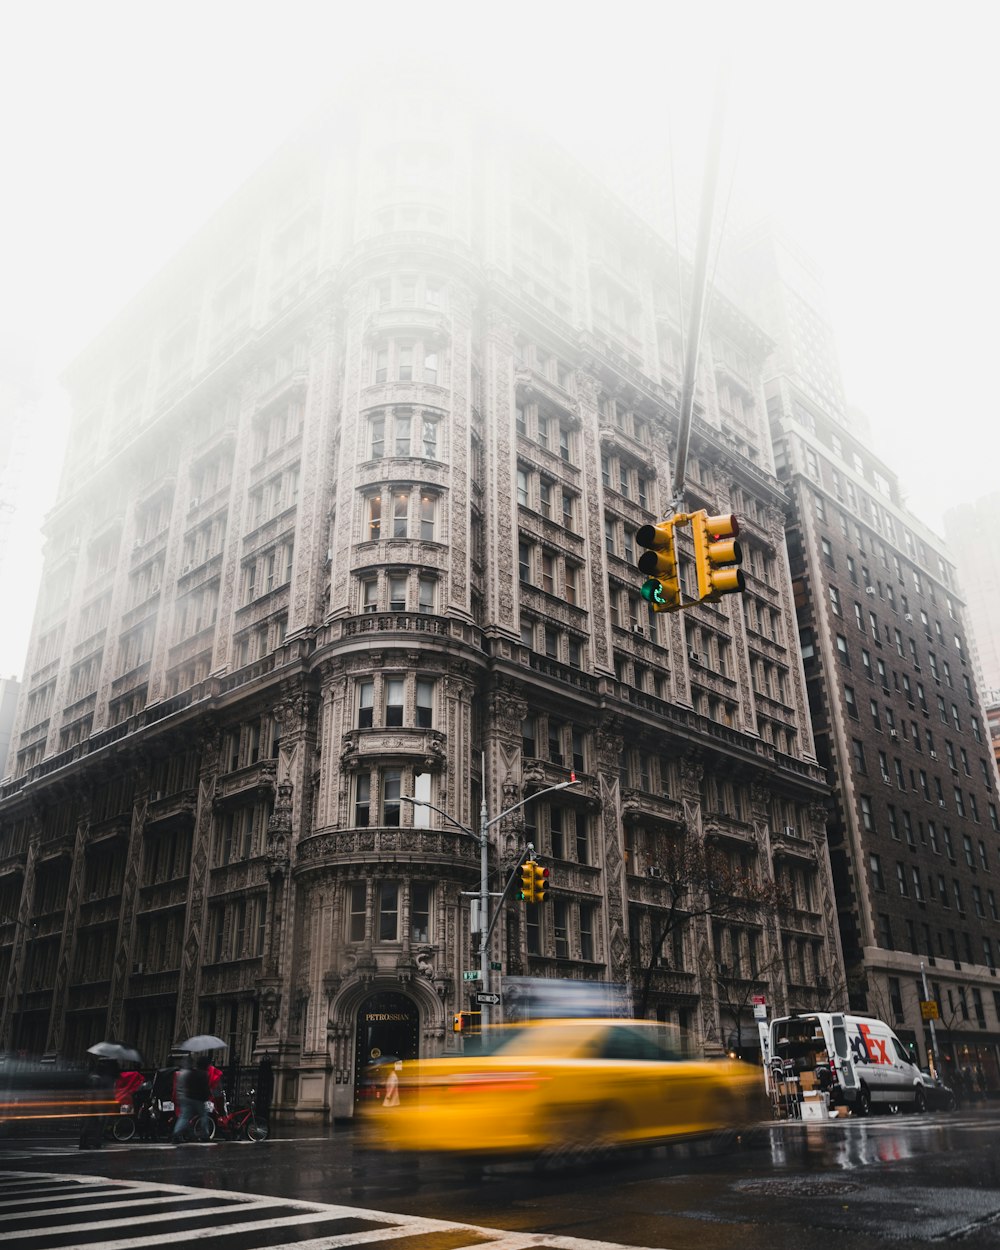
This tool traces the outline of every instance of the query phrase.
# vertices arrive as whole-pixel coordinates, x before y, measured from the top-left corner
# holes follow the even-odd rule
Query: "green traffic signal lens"
[[[655,578],[650,578],[644,583],[640,589],[641,597],[648,602],[663,605],[666,603],[661,582]]]

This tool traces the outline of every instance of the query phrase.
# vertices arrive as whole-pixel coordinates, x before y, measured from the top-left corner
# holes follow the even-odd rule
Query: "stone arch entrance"
[[[420,1015],[418,1005],[407,995],[392,991],[375,992],[363,1000],[357,1011],[356,1028],[355,1101],[377,1101],[388,1073],[388,1065],[396,1059],[411,1060],[419,1057]]]

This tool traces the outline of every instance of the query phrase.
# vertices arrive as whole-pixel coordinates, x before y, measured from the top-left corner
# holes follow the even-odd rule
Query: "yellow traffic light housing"
[[[534,870],[537,866],[534,861],[528,860],[521,865],[521,882],[520,901],[525,902],[535,902],[535,879]]]
[[[547,901],[549,885],[549,869],[540,865],[536,862],[531,862],[533,880],[532,895],[532,902],[541,903]]]
[[[453,1032],[475,1037],[481,1033],[481,1011],[461,1011],[453,1015]]]
[[[639,570],[648,576],[639,592],[653,612],[673,611],[681,608],[681,592],[679,582],[674,533],[676,517],[658,524],[642,526],[636,533],[636,542],[646,549],[637,561]]]
[[[745,587],[744,575],[738,566],[742,563],[742,550],[736,539],[740,531],[736,515],[728,514],[709,516],[704,509],[689,515],[692,526],[699,602],[719,600],[723,595],[742,592]]]

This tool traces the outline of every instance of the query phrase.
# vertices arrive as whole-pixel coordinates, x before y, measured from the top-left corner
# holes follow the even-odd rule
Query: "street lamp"
[[[488,817],[485,789],[485,770],[484,766],[484,789],[480,813],[480,830],[478,834],[433,803],[410,796],[400,796],[402,801],[433,810],[460,830],[477,841],[480,848],[480,886],[478,894],[480,933],[480,979],[484,992],[489,990],[490,974],[488,951],[490,938],[501,911],[499,904],[491,922],[489,915],[489,902],[490,896],[488,873],[488,834],[492,827],[515,811],[545,794],[563,790],[579,783],[574,773],[571,779],[535,792],[519,802],[505,809],[492,818]],[[481,1027],[484,1031],[489,1026],[489,1004],[481,1003]],[[501,903],[510,883],[499,893]]]

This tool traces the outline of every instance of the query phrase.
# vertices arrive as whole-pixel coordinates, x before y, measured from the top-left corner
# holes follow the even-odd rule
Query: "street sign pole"
[[[933,1070],[933,1076],[939,1076],[941,1071],[934,1020],[930,1018],[929,1023],[932,1050]],[[921,959],[920,964],[920,970],[922,981],[924,999],[926,1002],[930,998],[924,963]]]

